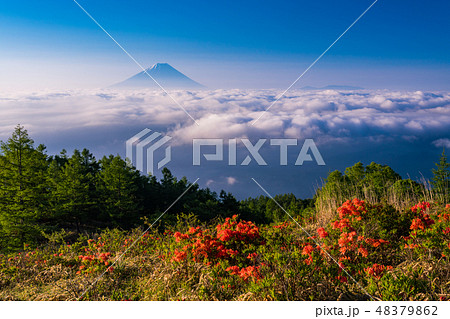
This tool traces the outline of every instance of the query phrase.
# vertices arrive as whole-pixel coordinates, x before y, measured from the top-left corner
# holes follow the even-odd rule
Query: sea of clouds
[[[202,91],[171,91],[171,95],[197,121],[198,125],[165,93],[156,91],[122,91],[96,90],[94,91],[79,91],[0,94],[0,134],[2,138],[9,135],[14,127],[19,123],[35,134],[51,131],[56,132],[83,130],[102,127],[150,127],[155,126],[167,128],[167,134],[173,137],[174,144],[190,144],[193,138],[262,138],[267,137],[314,138],[319,143],[326,143],[332,141],[351,141],[358,138],[369,138],[373,141],[396,138],[411,140],[427,137],[434,138],[431,142],[437,147],[450,146],[450,92],[360,91],[337,91],[333,90],[313,91],[290,91],[270,108],[268,112],[260,116],[275,100],[281,92],[276,90],[224,90]]]
[[[347,91],[325,90],[291,90],[271,106],[283,91],[277,90],[228,90],[170,91],[171,96],[195,119],[197,124],[164,92],[149,90],[118,91],[101,89],[95,90],[0,94],[0,140],[7,139],[17,124],[24,125],[36,142],[46,144],[50,153],[57,153],[63,148],[69,149],[87,147],[98,157],[109,154],[125,155],[125,141],[145,127],[171,136],[173,158],[170,167],[178,175],[187,175],[192,181],[200,176],[204,186],[224,188],[243,197],[258,194],[259,188],[249,190],[248,183],[254,177],[272,185],[274,193],[292,192],[304,197],[312,195],[311,182],[317,183],[331,171],[337,169],[341,170],[359,161],[367,163],[373,161],[390,165],[401,174],[416,177],[422,174],[428,175],[444,146],[450,149],[450,92],[440,92],[369,90]],[[301,168],[292,166],[298,151],[290,156],[291,167],[279,168],[279,154],[276,149],[265,149],[265,155],[272,166],[263,168],[254,165],[230,167],[225,163],[212,166],[193,167],[188,158],[193,138],[223,138],[226,144],[228,139],[248,138],[254,142],[261,138],[284,138],[302,139],[313,138],[328,165],[320,167],[314,164],[305,165]],[[269,112],[263,112],[270,106]]]

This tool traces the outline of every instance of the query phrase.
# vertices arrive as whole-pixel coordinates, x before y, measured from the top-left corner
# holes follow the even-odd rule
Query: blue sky
[[[372,1],[263,1],[124,1],[78,0],[142,65],[149,66],[157,62],[167,62],[194,79],[212,88],[249,87],[257,88],[286,87],[319,55],[368,7]],[[356,85],[369,88],[447,90],[450,82],[450,50],[448,17],[450,5],[447,1],[423,1],[379,0],[369,12],[357,23],[299,83],[299,87],[308,85],[319,86],[331,84]],[[0,5],[0,86],[4,89],[80,88],[104,87],[138,72],[138,67],[70,0],[25,2],[2,1]]]
[[[192,181],[201,176],[201,187],[209,185],[216,190],[223,188],[241,196],[261,194],[258,188],[249,188],[250,177],[269,183],[275,179],[273,193],[294,192],[303,197],[311,196],[317,183],[334,169],[343,169],[359,161],[388,164],[405,177],[428,176],[443,147],[450,147],[450,46],[449,1],[381,0],[300,80],[295,88],[306,86],[348,85],[374,89],[361,92],[311,91],[290,91],[254,127],[249,124],[322,53],[372,2],[364,0],[280,1],[124,1],[78,0],[80,4],[145,67],[158,62],[167,62],[193,79],[211,88],[223,88],[228,90],[176,93],[176,97],[202,125],[198,126],[162,92],[141,92],[119,93],[102,89],[142,71],[72,0],[10,1],[0,0],[0,139],[7,139],[17,122],[25,125],[36,142],[46,144],[51,155],[61,150],[88,147],[98,157],[110,153],[125,155],[125,140],[147,127],[173,137],[180,145],[174,145],[174,157],[184,160],[193,138],[278,138],[316,138],[327,167],[252,167],[238,167],[234,170],[220,165],[197,171],[188,163],[173,161],[170,166],[177,176],[187,175]],[[234,177],[238,182],[229,185],[228,177]],[[275,164],[278,155],[272,155]]]

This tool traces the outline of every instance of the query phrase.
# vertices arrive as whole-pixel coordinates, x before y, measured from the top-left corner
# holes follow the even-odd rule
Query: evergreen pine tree
[[[11,137],[6,142],[1,142],[0,169],[0,221],[1,243],[3,249],[17,249],[23,247],[23,243],[32,243],[36,241],[39,236],[42,229],[39,225],[39,220],[46,217],[48,198],[48,186],[46,183],[46,178],[48,163],[44,145],[40,145],[34,149],[34,142],[29,136],[27,131],[22,126],[18,125]]]
[[[142,199],[140,196],[140,173],[130,166],[119,156],[110,155],[109,157],[104,156],[100,163],[100,170],[98,174],[99,180],[97,185],[103,214],[103,218],[107,217],[107,221],[112,221],[115,225],[132,226],[134,222],[138,222],[138,215],[142,207]]]
[[[438,195],[438,199],[446,202],[450,200],[449,188],[450,184],[450,164],[447,160],[447,157],[445,153],[445,149],[443,149],[439,162],[435,164],[437,169],[432,169],[433,176],[431,183],[433,187],[434,192]]]
[[[62,167],[58,168],[58,162],[54,160],[50,169],[51,173],[52,197],[53,210],[60,220],[70,221],[76,228],[78,233],[81,229],[81,225],[94,221],[96,218],[97,205],[95,190],[95,172],[96,162],[92,155],[87,150],[82,153],[76,149],[73,154]]]

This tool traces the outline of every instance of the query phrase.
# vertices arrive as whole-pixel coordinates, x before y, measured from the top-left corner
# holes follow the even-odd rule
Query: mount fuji
[[[163,88],[174,89],[198,89],[205,88],[204,86],[193,80],[177,70],[167,63],[156,63],[155,65],[123,81],[112,86],[112,88],[160,88],[154,81],[155,79]]]

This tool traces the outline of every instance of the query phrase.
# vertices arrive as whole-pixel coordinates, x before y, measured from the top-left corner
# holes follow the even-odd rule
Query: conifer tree
[[[96,166],[95,159],[86,149],[82,153],[75,149],[74,153],[60,169],[57,168],[57,164],[55,160],[49,170],[52,172],[51,182],[52,186],[52,199],[53,209],[56,215],[61,219],[72,222],[75,225],[77,232],[80,232],[82,223],[88,223],[96,219],[97,202],[95,198],[95,168]]]
[[[46,178],[48,163],[44,145],[40,145],[35,149],[34,142],[29,136],[27,130],[22,126],[18,125],[15,129],[11,137],[5,142],[1,142],[0,169],[0,227],[3,248],[10,249],[16,249],[22,247],[24,243],[32,243],[38,238],[41,231],[39,224],[39,220],[46,217],[48,198],[48,186],[46,182]]]
[[[142,207],[142,202],[140,184],[140,173],[135,169],[131,167],[119,156],[110,155],[109,157],[104,156],[100,162],[100,170],[98,174],[98,192],[100,199],[103,216],[117,225],[122,225],[131,226],[134,221],[138,221],[138,214]]]
[[[439,162],[435,164],[437,169],[432,169],[433,176],[431,183],[433,187],[434,192],[438,195],[438,199],[444,201],[449,201],[450,199],[449,189],[450,185],[450,164],[447,160],[447,157],[445,153],[445,149],[443,149]]]

